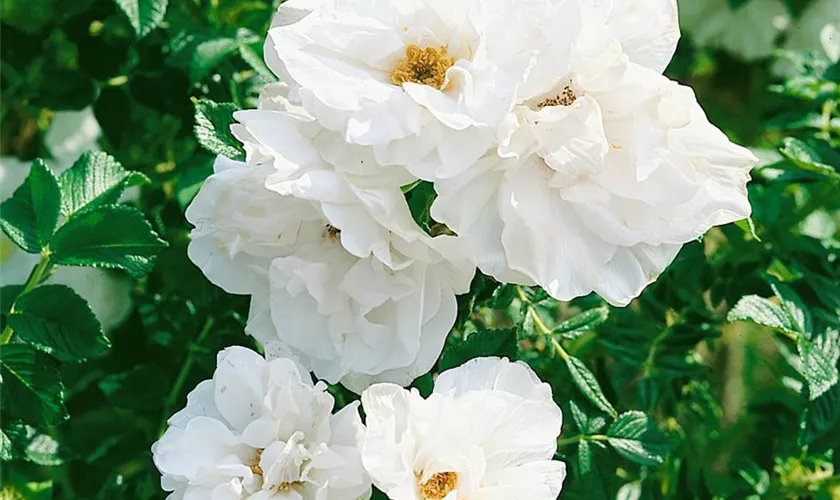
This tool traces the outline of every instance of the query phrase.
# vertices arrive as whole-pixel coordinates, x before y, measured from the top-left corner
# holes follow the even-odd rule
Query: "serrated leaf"
[[[804,444],[810,444],[824,435],[835,426],[840,419],[840,384],[836,384],[818,397],[812,400],[809,404],[806,418]]]
[[[8,323],[19,337],[34,347],[55,357],[60,361],[71,362],[81,361],[102,354],[111,344],[102,332],[99,322],[87,302],[70,288],[63,285],[42,285],[17,298],[14,305],[14,310],[7,319]]]
[[[51,246],[53,263],[64,265],[115,268],[123,269],[136,277],[143,276],[153,268],[156,255],[167,246],[165,242],[159,239],[142,213],[130,207],[115,205],[106,205],[73,215],[56,233]]]
[[[655,421],[640,411],[628,411],[620,415],[610,426],[607,431],[608,441],[619,454],[637,463],[644,465],[657,465],[662,463],[671,446],[670,439],[657,426]]]
[[[252,44],[248,43],[242,40],[239,40],[239,50],[242,58],[259,76],[267,82],[273,82],[277,80],[276,76],[272,72],[265,63],[262,54],[262,43]]]
[[[571,340],[579,337],[605,322],[609,314],[609,308],[606,306],[601,306],[583,312],[557,325],[551,332],[565,339]]]
[[[729,312],[727,316],[727,321],[731,322],[742,321],[746,321],[784,331],[789,333],[796,334],[800,333],[796,319],[780,306],[767,299],[754,295],[750,295],[741,298]]]
[[[53,361],[50,357],[24,344],[5,344],[0,351],[0,375],[2,382],[0,389],[0,406],[3,410],[5,419],[13,421],[20,420],[26,423],[40,427],[57,423],[66,417],[66,410],[64,406],[64,389]]]
[[[168,0],[114,0],[118,7],[124,12],[135,32],[138,38],[143,38],[158,26],[164,19],[168,5]]]
[[[62,194],[61,210],[63,215],[70,215],[78,211],[108,204],[116,204],[123,193],[128,187],[148,183],[149,179],[143,174],[126,170],[111,156],[103,152],[86,152],[74,163],[71,168],[62,173],[59,178]]]
[[[13,448],[13,452],[16,457],[44,466],[54,466],[62,464],[64,460],[62,456],[63,452],[58,442],[50,436],[39,431],[32,426],[21,424],[13,424],[4,429],[4,433],[9,441],[9,445]]]
[[[817,173],[827,177],[835,181],[840,181],[840,174],[831,166],[823,162],[821,157],[817,150],[801,140],[787,136],[784,141],[784,146],[779,150],[783,155],[799,167],[805,170]]]
[[[230,131],[230,126],[235,123],[233,113],[239,109],[234,103],[216,103],[209,100],[203,99],[193,101],[195,105],[195,125],[194,132],[198,141],[204,148],[212,153],[234,159],[244,159],[244,150],[239,142]]]
[[[58,182],[52,172],[43,160],[37,159],[33,162],[29,175],[21,186],[14,192],[13,196],[0,205],[0,227],[12,241],[27,252],[36,253],[47,247],[58,223],[60,214],[61,194]]]
[[[518,347],[515,329],[501,329],[499,330],[485,330],[472,333],[465,340],[450,345],[444,352],[439,363],[439,369],[443,371],[460,365],[473,358],[491,356],[506,357],[512,360],[518,359]]]
[[[812,328],[812,319],[809,310],[796,292],[789,286],[774,279],[770,279],[770,284],[774,293],[779,300],[780,306],[785,313],[796,325],[798,332],[810,337]]]
[[[618,413],[607,399],[594,375],[585,365],[582,361],[572,356],[566,356],[565,362],[575,384],[587,399],[598,408],[603,411],[614,417]]]
[[[15,449],[11,440],[4,431],[0,430],[0,461],[8,461],[16,459],[19,455]]]
[[[840,332],[828,328],[825,334],[818,337],[813,341],[800,337],[797,342],[797,347],[801,360],[799,371],[806,381],[809,389],[809,399],[814,400],[820,397],[840,381],[840,373],[838,373],[837,362],[840,357]]]
[[[585,476],[591,472],[593,467],[592,458],[592,451],[589,442],[585,440],[581,440],[578,444],[578,455],[577,459],[578,465],[578,471],[581,476]]]
[[[589,415],[578,405],[573,401],[569,402],[573,419],[581,434],[590,435],[597,433],[606,425],[606,419],[599,415]]]

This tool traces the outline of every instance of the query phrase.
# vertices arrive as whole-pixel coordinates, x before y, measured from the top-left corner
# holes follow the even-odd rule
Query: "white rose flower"
[[[757,160],[749,151],[733,144],[706,119],[691,90],[669,80],[659,73],[664,64],[660,57],[671,54],[661,46],[639,42],[633,30],[625,30],[598,11],[584,10],[584,27],[565,66],[551,65],[548,70],[536,67],[532,74],[541,84],[527,83],[525,88],[542,89],[539,93],[520,93],[520,101],[500,130],[498,154],[488,154],[463,174],[434,183],[439,196],[432,207],[432,216],[472,243],[480,269],[502,281],[539,285],[558,300],[567,300],[595,291],[614,305],[626,305],[672,261],[682,244],[696,238],[713,226],[745,218],[750,212],[746,189],[750,169]],[[631,59],[624,49],[626,45],[634,48]],[[645,61],[649,68],[632,61]],[[632,38],[615,38],[616,34]]]
[[[457,265],[441,257],[458,255],[452,237],[429,238],[415,226],[398,186],[373,192],[357,189],[334,170],[319,170],[320,160],[292,165],[278,155],[274,163],[253,166],[221,158],[217,162],[217,171],[204,185],[186,215],[195,226],[188,254],[209,279],[229,292],[253,295],[247,332],[263,343],[281,342],[308,368],[331,383],[341,382],[358,393],[374,381],[390,381],[406,385],[431,368],[440,353],[457,311],[456,294],[467,292],[475,268],[463,257]],[[403,227],[410,240],[380,225],[375,216],[396,221],[391,227]],[[248,130],[259,133],[261,122],[245,118]]]
[[[550,386],[541,382],[527,365],[497,358],[478,358],[443,373],[436,380],[434,393],[424,400],[416,390],[409,391],[392,384],[375,384],[362,393],[362,403],[366,416],[366,429],[361,446],[362,461],[375,485],[393,500],[452,500],[457,498],[475,500],[554,500],[560,492],[565,476],[565,463],[552,460],[562,425],[562,413],[552,398]]]
[[[748,61],[769,57],[776,48],[776,42],[780,34],[789,26],[791,17],[783,2],[779,0],[749,0],[734,10],[730,7],[728,0],[679,0],[680,20],[683,29],[689,34],[697,46],[720,48],[737,55]]]
[[[350,500],[370,497],[370,483],[361,462],[358,444],[364,431],[358,412],[358,403],[352,403],[332,415],[334,400],[322,382],[313,385],[307,373],[301,373],[293,362],[282,358],[269,361],[251,350],[240,347],[231,347],[219,352],[213,379],[201,382],[189,395],[186,407],[169,418],[169,429],[152,447],[154,463],[162,474],[162,489],[173,492],[169,499],[244,500]]]
[[[350,144],[372,146],[379,164],[406,166],[414,175],[428,180],[454,175],[471,165],[492,145],[496,126],[510,108],[536,54],[527,48],[529,38],[536,35],[532,29],[547,12],[568,10],[567,4],[554,5],[548,0],[527,0],[516,2],[473,0],[453,3],[448,0],[397,0],[366,2],[354,0],[328,0],[307,5],[301,1],[281,5],[266,45],[266,61],[288,86],[290,100],[305,107],[324,126],[335,131]]]

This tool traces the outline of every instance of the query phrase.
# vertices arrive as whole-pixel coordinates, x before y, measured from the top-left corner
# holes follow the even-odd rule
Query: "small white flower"
[[[447,0],[397,0],[366,2],[351,0],[329,0],[305,5],[302,1],[281,5],[266,45],[266,62],[289,87],[289,99],[304,106],[323,126],[338,132],[348,143],[371,146],[380,164],[405,166],[418,177],[429,179],[454,175],[470,165],[492,146],[496,126],[511,106],[535,54],[526,48],[536,22],[547,12],[556,9],[549,0],[525,0],[517,2],[470,0],[454,3]]]
[[[370,483],[361,463],[358,443],[364,431],[357,409],[358,403],[351,404],[332,415],[334,400],[321,382],[313,386],[307,373],[300,373],[294,362],[282,358],[268,361],[253,351],[240,347],[231,347],[219,352],[213,379],[201,382],[189,395],[186,407],[170,418],[168,431],[152,447],[154,463],[161,472],[163,489],[172,492],[169,499],[244,500],[350,500],[370,497]]]
[[[458,176],[436,181],[438,195],[431,214],[473,245],[480,269],[502,281],[540,285],[556,299],[567,300],[595,291],[613,304],[625,305],[660,274],[675,257],[682,244],[696,238],[712,227],[748,217],[751,210],[745,193],[749,170],[757,159],[747,150],[735,145],[707,121],[692,92],[660,75],[668,47],[640,42],[638,34],[617,24],[601,10],[583,9],[583,28],[565,65],[536,66],[525,88],[533,91],[519,94],[520,101],[499,131],[500,147]],[[670,32],[667,22],[660,31]]]
[[[540,381],[527,364],[496,358],[478,358],[443,373],[436,380],[434,393],[424,400],[416,390],[408,391],[392,384],[375,384],[361,394],[367,425],[361,449],[363,463],[375,485],[393,500],[450,500],[454,499],[487,500],[554,500],[560,492],[565,476],[565,463],[552,460],[562,425],[562,413],[552,398],[550,387]]]

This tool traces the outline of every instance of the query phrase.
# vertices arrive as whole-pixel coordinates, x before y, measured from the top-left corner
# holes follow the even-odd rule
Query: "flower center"
[[[553,97],[546,99],[537,105],[540,110],[545,107],[562,106],[569,106],[574,103],[577,97],[574,91],[570,86],[566,86],[561,93]]]
[[[263,476],[264,472],[260,465],[259,465],[262,453],[265,450],[261,449],[257,449],[254,457],[252,460],[253,464],[249,466],[253,474]]]
[[[447,46],[439,47],[428,47],[421,49],[418,45],[412,44],[406,47],[405,57],[397,62],[391,74],[391,81],[396,85],[400,86],[408,82],[412,82],[430,86],[445,91],[444,85],[447,70],[455,64],[456,58],[447,56]]]
[[[447,496],[456,486],[458,478],[456,472],[442,472],[433,474],[429,480],[421,484],[419,482],[422,473],[417,475],[417,479],[422,498],[426,500],[441,500]]]
[[[331,241],[335,241],[340,237],[341,230],[329,224],[326,224],[325,235],[326,238]]]

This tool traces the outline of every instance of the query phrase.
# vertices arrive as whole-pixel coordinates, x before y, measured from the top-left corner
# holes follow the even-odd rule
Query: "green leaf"
[[[783,155],[799,167],[805,170],[820,174],[829,178],[835,181],[840,181],[840,174],[831,166],[823,162],[820,154],[813,148],[799,139],[789,137],[784,139],[784,146],[780,150]]]
[[[57,423],[67,417],[64,405],[64,389],[53,361],[50,357],[26,345],[20,344],[5,344],[0,351],[0,375],[2,382],[0,389],[0,405],[4,412],[4,418],[12,421],[21,420],[26,423],[40,427]]]
[[[592,416],[587,414],[582,408],[573,401],[570,401],[571,414],[581,434],[590,435],[597,433],[606,425],[606,419],[599,415]]]
[[[52,172],[43,160],[37,158],[33,163],[29,175],[23,184],[14,192],[13,196],[4,202],[0,208],[0,227],[12,241],[27,252],[32,253],[38,253],[48,245],[58,223],[60,212],[61,194],[58,182]]]
[[[24,287],[23,285],[7,285],[0,288],[0,312],[3,315],[7,315],[10,311],[13,303]]]
[[[126,15],[138,38],[143,38],[160,24],[163,20],[165,16],[168,4],[168,0],[114,0],[117,5]]]
[[[578,442],[578,471],[581,476],[585,476],[591,472],[593,468],[591,447],[587,440],[584,439]]]
[[[799,336],[797,347],[801,360],[800,372],[807,382],[809,390],[809,400],[816,400],[839,382],[840,378],[840,373],[838,373],[837,362],[840,356],[840,332],[828,328],[825,334],[819,336],[812,341]]]
[[[55,466],[64,463],[63,451],[57,441],[49,435],[43,433],[28,425],[20,424],[13,424],[7,428],[4,428],[4,433],[9,442],[15,456],[42,466]]]
[[[741,298],[729,312],[727,316],[727,322],[747,321],[756,324],[769,327],[793,334],[800,334],[800,329],[795,318],[787,311],[770,300],[754,295],[750,295]]]
[[[52,241],[53,262],[62,265],[102,267],[123,269],[136,277],[143,276],[153,268],[155,257],[167,245],[157,235],[140,212],[130,207],[115,205],[106,205],[73,215],[59,230]]]
[[[74,164],[59,177],[62,194],[61,210],[63,215],[69,215],[82,210],[108,204],[116,204],[123,193],[128,187],[148,183],[149,179],[143,174],[125,170],[113,157],[103,152],[85,152]]]
[[[836,384],[821,395],[811,401],[808,405],[805,428],[805,444],[809,444],[813,442],[824,435],[835,426],[840,419],[840,384]]]
[[[80,361],[99,355],[109,347],[110,343],[102,332],[99,322],[87,302],[70,288],[63,285],[42,285],[18,297],[14,305],[14,310],[8,317],[8,323],[19,337],[34,347],[55,357],[60,361],[71,362]]]
[[[435,223],[431,216],[430,211],[431,206],[436,198],[437,194],[432,183],[425,181],[417,181],[407,186],[403,186],[404,195],[411,214],[416,223],[429,235],[432,231],[432,227]]]
[[[235,123],[233,113],[239,109],[234,103],[216,103],[207,99],[198,100],[194,99],[195,109],[195,124],[194,133],[201,146],[212,153],[234,159],[244,159],[244,151],[240,143],[233,135],[230,130],[230,126]]]
[[[4,23],[24,31],[31,33],[37,33],[46,25],[51,21],[57,9],[55,0],[4,0],[0,5],[0,17]]]
[[[618,414],[616,411],[603,393],[597,380],[594,375],[585,365],[582,361],[572,356],[566,356],[565,361],[574,382],[586,398],[599,409],[614,417]]]
[[[14,447],[12,442],[10,438],[4,431],[0,430],[0,461],[8,461],[16,459],[19,455],[17,451]]]
[[[251,44],[239,39],[239,50],[242,58],[259,76],[267,82],[273,82],[277,81],[277,78],[264,62],[262,51],[262,43]]]
[[[661,432],[654,421],[642,412],[633,410],[623,413],[611,424],[607,431],[608,441],[619,454],[641,465],[657,465],[662,463],[671,446],[671,442],[667,435]]]
[[[450,345],[444,352],[439,363],[439,369],[443,371],[460,365],[473,358],[491,356],[506,357],[512,360],[518,359],[518,347],[515,329],[501,329],[499,330],[485,330],[472,333],[464,340]]]
[[[609,314],[609,308],[606,306],[601,306],[583,312],[557,325],[552,331],[553,334],[557,334],[563,338],[569,340],[577,338],[592,330],[605,322]]]
[[[192,82],[198,82],[206,77],[231,54],[239,50],[239,42],[231,38],[219,37],[214,33],[204,33],[189,31],[185,31],[178,34],[172,41],[169,46],[171,54],[167,60],[167,64],[188,70]]]

